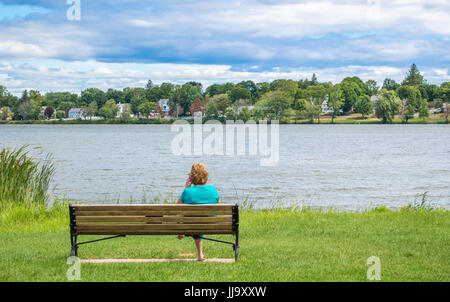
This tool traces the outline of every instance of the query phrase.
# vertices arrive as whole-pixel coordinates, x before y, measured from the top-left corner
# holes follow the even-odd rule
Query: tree
[[[201,112],[203,116],[203,114],[205,111],[205,103],[198,98],[191,104],[190,109],[191,115],[194,115],[195,112]]]
[[[429,116],[428,104],[426,99],[421,99],[420,101],[420,105],[418,110],[419,112],[419,117],[421,118],[425,118]]]
[[[248,100],[252,99],[251,98],[251,93],[249,89],[243,87],[237,86],[236,86],[228,93],[231,100],[234,102],[241,99]]]
[[[368,89],[368,95],[371,96],[376,95],[378,93],[379,87],[377,86],[377,82],[374,80],[369,80],[365,83]]]
[[[416,111],[419,111],[421,105],[422,99],[420,91],[417,87],[411,86],[402,86],[397,89],[397,93],[399,97],[402,101],[402,106],[400,111],[402,118],[402,122],[406,123],[413,117]]]
[[[97,114],[98,110],[98,106],[96,101],[93,101],[87,106],[86,111],[85,113],[87,118],[88,116],[90,119]]]
[[[248,108],[249,107],[243,107],[239,113],[237,117],[238,120],[243,120],[241,121],[247,122],[250,118],[250,112]]]
[[[237,115],[236,111],[233,106],[228,106],[230,107],[226,108],[225,112],[225,116],[226,120],[231,120],[235,121],[237,119]]]
[[[9,107],[8,107],[5,106],[0,108],[0,120],[7,120],[8,118],[9,111]]]
[[[362,81],[359,77],[355,76],[351,77],[347,77],[342,80],[342,82],[351,82],[356,84],[359,88],[358,92],[358,96],[360,96],[364,94],[369,94],[369,90],[367,84]]]
[[[315,73],[313,73],[311,81],[311,85],[316,85],[318,84],[318,80]]]
[[[18,110],[19,116],[24,120],[37,120],[40,112],[40,106],[37,105],[35,101],[31,100],[24,102],[19,105]]]
[[[417,64],[412,64],[408,72],[406,77],[402,83],[402,85],[411,86],[419,86],[419,85],[424,83],[424,81],[423,77],[420,73],[416,65]]]
[[[294,110],[296,120],[302,117],[307,107],[307,102],[309,102],[305,99],[298,99],[294,100],[292,107]]]
[[[156,85],[149,89],[146,89],[146,98],[148,101],[155,102],[160,101],[158,100],[163,99],[163,92],[160,88],[160,87]]]
[[[312,105],[320,107],[319,114],[317,115],[318,121],[319,124],[320,122],[320,116],[322,103],[325,99],[328,90],[321,86],[317,85],[315,86],[310,86],[306,89],[305,94],[306,98],[310,101],[311,105]]]
[[[359,97],[355,105],[355,112],[361,114],[364,119],[365,117],[365,116],[370,114],[373,110],[373,106],[369,96],[365,95]]]
[[[329,95],[327,105],[332,111],[332,118],[331,123],[334,123],[334,120],[337,115],[339,115],[341,109],[344,104],[345,99],[342,90],[339,85],[334,85],[329,91]]]
[[[115,118],[118,111],[119,110],[116,104],[115,103],[114,99],[110,99],[100,108],[99,112],[98,112],[100,116],[104,117],[106,119],[110,119]]]
[[[146,117],[148,117],[151,112],[156,110],[156,106],[155,103],[148,101],[146,101],[138,106],[138,112]]]
[[[341,88],[343,93],[344,99],[344,103],[342,109],[345,112],[350,112],[354,106],[360,96],[364,94],[363,91],[358,84],[351,80],[343,80],[340,85]]]
[[[266,101],[266,111],[269,115],[269,118],[282,118],[290,107],[294,99],[284,92],[279,90],[275,90],[277,91],[272,91],[268,92],[262,96],[262,99]]]
[[[139,114],[139,107],[143,104],[149,102],[145,95],[141,93],[138,93],[134,94],[130,102],[131,106],[131,111],[136,114]]]
[[[106,98],[107,100],[112,99],[114,99],[116,103],[116,104],[125,102],[125,94],[123,91],[112,89],[108,89],[106,93]],[[88,103],[89,104],[93,102]]]
[[[98,106],[101,107],[104,105],[107,100],[105,92],[97,88],[90,88],[81,92],[81,105],[86,106],[92,102],[94,101],[97,102]]]
[[[162,99],[170,99],[172,96],[175,90],[175,86],[174,85],[170,83],[165,82],[160,85],[160,95]]]
[[[397,88],[401,85],[397,83],[396,82],[396,81],[392,79],[388,78],[386,78],[383,83],[382,89],[391,90],[397,90]]]
[[[266,93],[270,91],[270,84],[266,82],[256,83],[257,89],[257,93],[258,97],[259,97]]]
[[[70,109],[75,107],[75,104],[72,102],[63,102],[59,104],[58,108],[59,110],[63,110],[65,112],[65,116],[67,116]]]
[[[259,96],[258,91],[257,85],[252,81],[250,80],[246,80],[248,81],[242,81],[236,85],[245,88],[249,90],[251,95],[251,100],[254,100]]]
[[[309,122],[313,123],[315,118],[316,118],[319,120],[321,112],[321,107],[320,105],[316,105],[311,103],[307,103],[306,109],[305,112],[305,117],[306,117],[311,121]]]
[[[401,105],[401,101],[395,93],[394,91],[390,91],[385,89],[382,89],[379,94],[379,97],[375,103],[375,108],[376,116],[382,119],[382,123],[391,123],[395,115],[398,111]]]
[[[447,104],[444,104],[444,117],[446,121],[446,123],[449,123],[448,117],[450,109],[450,105],[449,103],[445,103]]]
[[[49,106],[47,106],[44,112],[44,116],[48,118],[49,120],[52,117],[55,111],[55,109],[53,107]]]
[[[227,94],[220,94],[213,97],[212,97],[208,103],[214,103],[218,112],[223,114],[225,112],[226,108],[232,105],[232,103]]]
[[[56,118],[61,119],[65,118],[66,116],[66,114],[64,110],[58,110],[56,114]]]
[[[299,88],[298,87],[298,83],[292,80],[281,80],[277,86],[277,90],[283,91],[285,93],[289,96],[293,98],[295,98],[297,94]]]
[[[198,98],[202,99],[201,91],[198,85],[191,85],[190,83],[186,83],[181,87],[179,99],[179,105],[183,108],[184,112],[189,112],[190,107],[193,102]]]
[[[217,120],[219,117],[219,112],[217,104],[217,102],[210,100],[206,105],[206,118],[209,119],[213,119]]]

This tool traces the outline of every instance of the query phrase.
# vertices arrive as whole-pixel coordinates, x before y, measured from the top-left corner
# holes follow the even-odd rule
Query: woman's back
[[[214,186],[206,185],[202,185],[198,186],[193,186],[185,188],[180,197],[181,201],[185,204],[214,204],[218,203],[219,198],[219,194]]]

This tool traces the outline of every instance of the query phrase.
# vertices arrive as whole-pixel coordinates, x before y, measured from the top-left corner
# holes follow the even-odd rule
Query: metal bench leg
[[[233,246],[235,253],[235,263],[238,259],[238,255],[239,249],[238,239],[239,235],[238,229],[236,232],[236,242]]]
[[[71,238],[71,242],[72,246],[71,251],[71,256],[78,256],[78,251],[77,236],[73,236],[75,237]]]

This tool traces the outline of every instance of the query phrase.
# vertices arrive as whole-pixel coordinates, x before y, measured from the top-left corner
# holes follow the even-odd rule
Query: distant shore
[[[124,120],[118,119],[84,120],[80,119],[64,120],[18,120],[0,121],[0,125],[29,124],[45,124],[51,125],[55,124],[58,125],[65,124],[69,125],[88,124],[171,124],[175,121],[180,120],[185,120],[192,124],[194,119],[176,118],[171,119],[132,119]],[[334,119],[334,124],[382,124],[381,119],[374,117],[363,118],[359,116],[351,115],[349,116],[341,116]],[[440,116],[435,117],[421,118],[413,118],[409,120],[407,124],[448,124],[445,118]],[[331,119],[328,115],[320,118],[320,123],[316,120],[312,121],[303,119],[293,120],[295,119],[287,120],[281,120],[279,124],[331,124]],[[400,116],[393,119],[392,124],[404,124]],[[203,119],[203,123],[207,121],[207,119]]]

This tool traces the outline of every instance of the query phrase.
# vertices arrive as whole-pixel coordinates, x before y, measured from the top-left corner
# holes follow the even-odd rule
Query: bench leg
[[[238,242],[239,236],[239,232],[237,229],[236,233],[235,238],[236,236],[235,240],[235,244],[233,246],[235,253],[235,261],[236,263],[238,259],[239,245],[239,240]]]
[[[71,256],[78,256],[78,251],[77,236],[73,236],[75,237],[71,238],[71,245],[72,243],[71,252]]]

